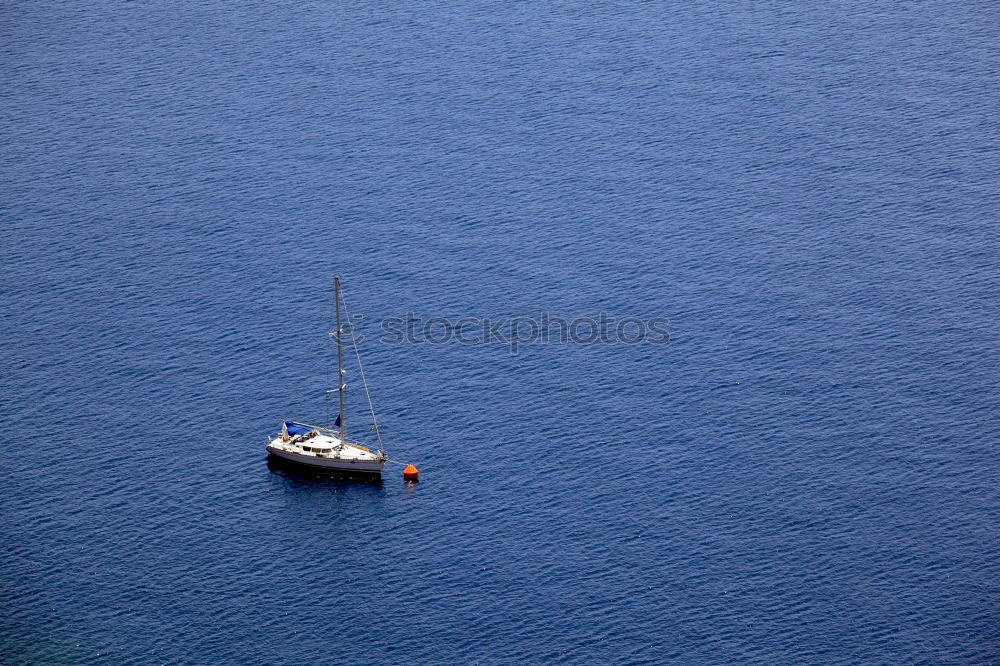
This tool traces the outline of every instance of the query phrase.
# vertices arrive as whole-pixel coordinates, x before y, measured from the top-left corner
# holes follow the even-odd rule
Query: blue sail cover
[[[302,435],[306,434],[312,431],[311,428],[293,423],[294,422],[285,421],[285,427],[287,434],[291,436]]]

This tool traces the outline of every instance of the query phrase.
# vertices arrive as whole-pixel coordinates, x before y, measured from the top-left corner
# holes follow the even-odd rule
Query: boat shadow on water
[[[266,459],[267,466],[270,472],[292,483],[311,486],[332,486],[351,485],[380,488],[384,485],[381,475],[368,473],[355,473],[322,469],[295,463],[269,454]]]

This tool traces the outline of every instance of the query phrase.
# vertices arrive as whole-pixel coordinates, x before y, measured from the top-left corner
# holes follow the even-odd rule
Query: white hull
[[[348,472],[380,474],[384,467],[384,460],[361,460],[349,458],[327,457],[320,457],[313,455],[306,455],[268,445],[266,449],[269,453],[279,458],[315,468]]]

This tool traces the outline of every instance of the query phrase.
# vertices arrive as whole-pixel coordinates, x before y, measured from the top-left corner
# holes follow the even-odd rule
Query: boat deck
[[[379,454],[359,444],[348,442],[342,446],[340,440],[336,437],[321,433],[310,436],[306,435],[288,438],[276,437],[268,444],[270,448],[306,457],[364,461],[379,461],[383,459]]]

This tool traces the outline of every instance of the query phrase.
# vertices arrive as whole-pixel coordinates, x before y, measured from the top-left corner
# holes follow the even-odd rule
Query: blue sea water
[[[0,662],[5,664],[638,663],[996,663],[1000,658],[998,515],[1000,340],[998,8],[995,2],[548,2],[145,2],[15,0],[0,6],[0,218],[3,224],[0,515]],[[332,275],[343,275],[383,433],[392,457],[419,467],[421,483],[407,486],[391,466],[381,483],[318,477],[267,462],[262,447],[283,418],[322,421],[334,374]],[[512,354],[504,344],[383,344],[378,322],[390,317],[535,317],[667,317],[669,344],[531,344]],[[349,424],[361,437],[365,407],[356,372],[349,370]]]

